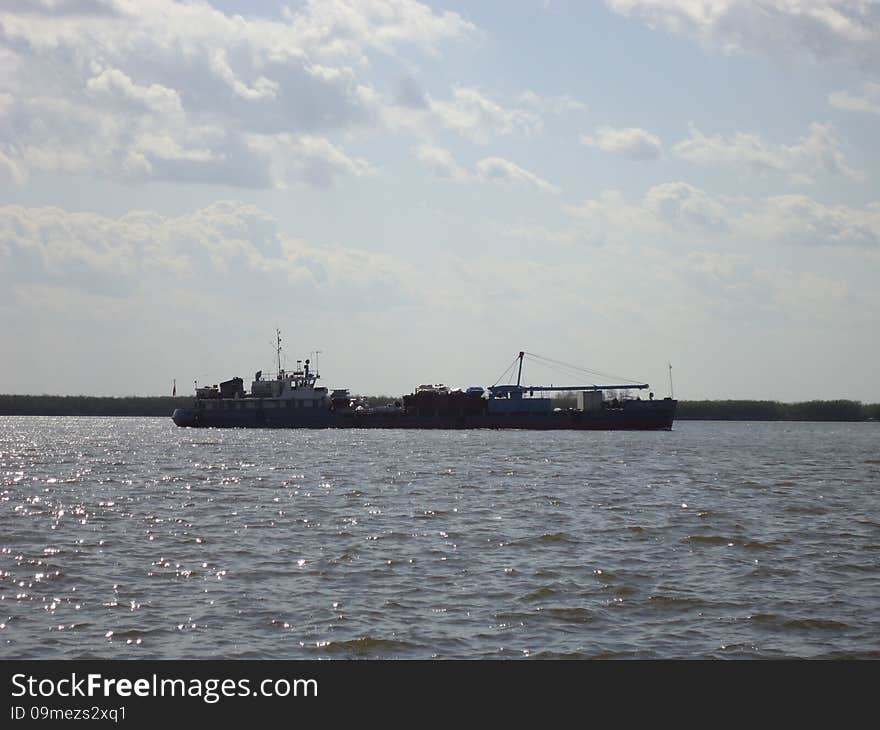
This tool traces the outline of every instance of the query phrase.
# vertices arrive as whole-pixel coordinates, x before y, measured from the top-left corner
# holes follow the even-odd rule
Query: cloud
[[[554,230],[545,226],[517,224],[516,225],[505,224],[497,226],[498,233],[506,237],[513,238],[545,244],[550,244],[572,246],[580,242],[589,243],[570,230]]]
[[[695,127],[691,127],[690,136],[671,147],[673,154],[694,163],[703,164],[720,163],[741,164],[758,173],[774,172],[788,174],[791,179],[804,180],[807,174],[822,171],[856,180],[864,180],[864,173],[850,166],[830,123],[824,124],[812,123],[807,134],[791,145],[774,144],[763,139],[760,134],[749,132],[737,132],[726,138],[721,135],[707,136]]]
[[[784,153],[781,148],[771,146],[756,133],[736,132],[730,139],[719,135],[709,137],[696,128],[691,126],[690,137],[675,144],[672,148],[673,154],[688,161],[701,164],[716,163],[742,163],[759,172],[770,170],[777,171],[784,170],[787,164]]]
[[[593,136],[581,135],[581,143],[590,146],[596,147],[604,151],[621,153],[633,159],[657,159],[662,153],[662,144],[657,136],[641,128],[614,128],[606,126],[597,129]]]
[[[288,291],[291,284],[317,306],[333,306],[335,300],[360,307],[374,306],[407,297],[406,266],[382,255],[344,247],[318,247],[279,232],[274,218],[256,206],[234,201],[222,201],[181,216],[166,216],[138,210],[116,218],[90,213],[71,213],[59,208],[0,207],[0,276],[8,288],[29,282],[56,287],[60,291],[79,290],[108,297],[127,298],[139,292],[147,296],[161,296],[182,287],[190,291],[223,293],[245,299],[264,290]]]
[[[414,153],[419,162],[431,172],[434,178],[444,181],[461,183],[475,181],[493,184],[511,184],[536,188],[544,192],[559,194],[561,189],[533,173],[504,158],[496,157],[486,157],[477,162],[472,173],[457,162],[450,151],[444,148],[425,144],[414,149]]]
[[[457,163],[451,153],[446,149],[430,145],[421,145],[415,149],[416,157],[432,174],[436,179],[458,182],[469,180],[471,176],[466,170]]]
[[[771,197],[742,217],[740,227],[745,233],[756,238],[781,243],[812,246],[843,246],[870,250],[880,247],[880,203],[873,203],[863,208],[840,205],[826,205],[803,195],[784,195]]]
[[[395,48],[402,45],[412,45],[437,54],[442,42],[476,34],[478,29],[455,12],[449,11],[436,12],[426,4],[412,0],[363,0],[355,4],[344,0],[307,0],[305,10],[298,12],[284,10],[284,17],[295,26],[302,28],[303,37],[316,46],[333,54],[341,52],[349,56],[361,55],[363,48],[376,48],[388,54],[393,53]]]
[[[0,11],[0,170],[20,182],[31,172],[69,173],[125,181],[154,179],[215,182],[249,186],[301,183],[323,185],[338,175],[362,173],[364,164],[342,148],[339,138],[382,125],[382,99],[365,77],[372,54],[396,54],[404,46],[435,54],[442,44],[470,36],[476,29],[455,13],[435,11],[416,0],[371,0],[355,4],[335,0],[309,1],[275,19],[227,14],[202,1],[183,3],[166,0],[144,3],[128,0],[45,2],[13,5]],[[268,139],[276,139],[274,155],[290,155],[289,161],[265,157]],[[317,155],[329,164],[312,164]]]
[[[246,135],[245,139],[250,149],[260,157],[268,169],[273,188],[284,188],[293,183],[303,181],[315,187],[327,187],[333,184],[335,178],[348,176],[357,177],[373,173],[373,168],[365,159],[350,157],[341,149],[322,137],[302,136],[298,137],[286,134],[274,135]]]
[[[689,184],[681,182],[671,182],[654,186],[648,191],[643,200],[643,207],[658,219],[672,224],[718,231],[727,228],[727,212],[723,204],[708,194]]]
[[[457,86],[448,98],[432,98],[411,75],[398,80],[391,104],[384,112],[387,123],[394,128],[406,128],[423,137],[433,138],[440,133],[450,131],[479,144],[485,144],[501,137],[535,137],[543,132],[545,114],[559,115],[584,109],[585,105],[569,95],[543,97],[531,91],[522,92],[513,99],[502,102],[490,97],[487,93],[475,87]]]
[[[531,90],[526,90],[517,97],[517,102],[525,106],[529,106],[543,113],[562,114],[585,110],[587,106],[572,96],[568,94],[550,97],[544,97]]]
[[[818,62],[842,59],[877,70],[880,66],[880,6],[870,0],[761,0],[757,2],[741,2],[737,0],[606,0],[606,4],[615,12],[640,21],[652,28],[695,39],[705,45],[720,48],[724,53],[745,52],[785,57],[793,53]]]
[[[566,205],[563,209],[581,223],[578,230],[582,239],[594,244],[629,244],[658,238],[703,239],[727,235],[733,215],[723,201],[685,182],[673,181],[651,187],[637,203],[628,203],[621,192],[614,190],[605,190],[595,199],[587,200],[578,205]]]
[[[545,192],[556,194],[561,192],[559,188],[508,160],[497,157],[487,157],[479,161],[476,166],[477,176],[485,182],[496,182],[522,184],[535,187]]]
[[[393,103],[383,109],[382,114],[386,124],[393,129],[407,129],[424,138],[432,138],[443,132],[451,131],[473,142],[485,144],[500,137],[527,137],[539,135],[543,129],[543,118],[538,107],[530,103],[507,106],[491,98],[478,89],[470,87],[456,87],[447,99],[436,99],[427,94],[414,79],[408,77],[398,83],[393,98]]]
[[[619,191],[609,190],[576,206],[564,206],[564,210],[576,220],[576,226],[562,235],[568,240],[580,240],[595,244],[627,245],[655,241],[683,246],[702,245],[746,247],[752,244],[846,248],[852,251],[871,252],[880,247],[880,201],[861,207],[828,205],[804,195],[771,196],[765,199],[725,198],[713,196],[685,182],[674,181],[652,186],[636,203],[629,203]]]
[[[454,90],[451,99],[443,101],[431,101],[431,113],[441,125],[475,141],[486,142],[498,136],[523,135],[527,136],[539,133],[543,127],[541,116],[530,110],[522,108],[509,109],[490,99],[475,88],[459,87]]]
[[[880,83],[868,81],[863,85],[861,94],[844,91],[838,91],[830,94],[828,100],[831,105],[839,109],[846,111],[868,113],[880,115]]]

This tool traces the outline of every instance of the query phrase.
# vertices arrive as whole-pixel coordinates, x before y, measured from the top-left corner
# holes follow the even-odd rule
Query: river
[[[880,658],[880,425],[876,423],[678,422],[672,432],[635,432],[198,430],[176,428],[169,418],[2,417],[0,423],[0,657],[9,659],[622,658]]]

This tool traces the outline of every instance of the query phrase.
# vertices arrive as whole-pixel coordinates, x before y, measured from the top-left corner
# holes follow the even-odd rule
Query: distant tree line
[[[850,400],[819,400],[791,403],[756,400],[714,400],[691,401],[683,400],[678,403],[676,418],[684,420],[821,421],[851,421],[880,420],[880,403],[868,404]],[[169,417],[175,408],[190,406],[193,397],[113,397],[34,395],[0,395],[0,415],[83,416],[150,416]],[[400,402],[401,397],[383,396],[361,396],[360,400],[371,406]],[[554,399],[554,407],[567,408],[575,407],[576,399],[573,393],[562,393]]]
[[[189,406],[192,402],[192,397],[105,397],[83,396],[27,395],[0,395],[0,415],[84,416],[170,416],[175,408]]]
[[[680,401],[676,413],[677,419],[714,420],[809,421],[862,421],[872,419],[880,419],[880,404],[864,404],[858,401],[846,400],[818,400],[790,403],[771,401],[745,400],[728,400],[714,401],[704,400],[702,401]]]

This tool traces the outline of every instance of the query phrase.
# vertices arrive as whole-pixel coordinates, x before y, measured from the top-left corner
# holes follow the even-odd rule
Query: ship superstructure
[[[285,370],[281,363],[281,333],[276,328],[277,373],[273,376],[264,376],[262,371],[256,371],[249,393],[245,393],[243,378],[236,377],[215,385],[196,388],[196,396],[193,409],[178,409],[173,417],[178,425],[197,425],[262,426],[279,419],[266,417],[273,412],[287,412],[305,415],[327,411],[332,406],[327,387],[317,386],[319,373],[310,369],[310,359],[298,360],[295,369],[291,371]]]

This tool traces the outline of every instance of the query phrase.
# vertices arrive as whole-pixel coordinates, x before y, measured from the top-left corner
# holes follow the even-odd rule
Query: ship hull
[[[251,428],[292,428],[325,429],[331,428],[432,429],[451,430],[476,429],[567,430],[671,430],[677,401],[667,399],[656,401],[629,401],[619,408],[598,410],[594,412],[572,411],[558,411],[546,413],[489,413],[450,415],[409,414],[404,412],[386,413],[319,410],[305,414],[303,410],[269,409],[228,410],[187,408],[175,410],[172,419],[180,427]]]

